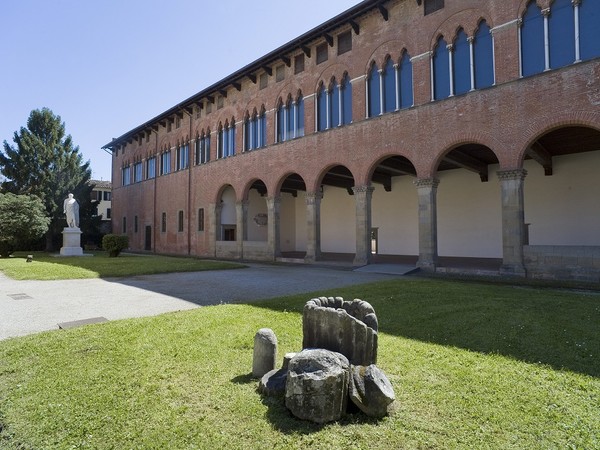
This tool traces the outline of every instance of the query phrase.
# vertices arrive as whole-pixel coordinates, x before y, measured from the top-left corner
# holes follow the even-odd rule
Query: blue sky
[[[85,160],[90,160],[94,179],[111,179],[110,156],[100,148],[105,144],[260,57],[360,2],[360,0],[258,0],[254,1],[162,0],[0,0],[1,31],[0,44],[0,140],[13,144],[13,133],[25,125],[31,110],[47,107],[60,116]]]

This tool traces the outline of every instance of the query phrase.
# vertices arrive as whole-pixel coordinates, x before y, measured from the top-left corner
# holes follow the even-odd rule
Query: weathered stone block
[[[324,423],[339,420],[346,411],[350,376],[350,365],[347,358],[342,354],[322,349],[305,349],[290,360],[287,378],[285,396],[286,407],[297,417],[304,420],[308,420],[318,423]]]

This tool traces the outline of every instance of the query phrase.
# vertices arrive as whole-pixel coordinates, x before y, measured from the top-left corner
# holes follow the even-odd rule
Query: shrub
[[[102,245],[103,249],[109,253],[109,257],[115,257],[119,256],[120,252],[128,247],[128,236],[126,235],[107,234],[103,237],[102,241]]]

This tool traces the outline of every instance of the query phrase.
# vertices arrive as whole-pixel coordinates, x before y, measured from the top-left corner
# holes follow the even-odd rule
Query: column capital
[[[454,44],[450,43],[452,44],[447,44],[446,46],[447,50],[451,52],[451,50],[452,52],[454,48]]]
[[[417,188],[426,187],[434,188],[434,189],[438,187],[440,181],[436,178],[421,178],[414,181],[413,182]]]
[[[282,202],[281,201],[281,195],[279,194],[271,196],[269,196],[267,198],[267,202],[278,203]]]
[[[572,0],[572,2],[570,2],[574,5],[572,6],[579,6],[581,4],[581,0]]]
[[[356,186],[352,187],[352,192],[353,190],[354,194],[358,194],[365,193],[370,194],[376,189],[373,187],[368,185],[366,186]]]
[[[474,36],[468,36],[467,38],[467,42],[469,43],[473,43],[475,39]]]
[[[310,205],[313,205],[320,201],[323,197],[323,193],[321,192],[306,192],[305,195],[306,203]]]
[[[527,174],[527,170],[523,169],[510,169],[506,170],[501,170],[497,171],[497,175],[500,181],[513,180],[524,180]]]
[[[542,9],[541,12],[542,16],[546,18],[550,16],[550,12],[551,12],[550,8],[544,8],[546,9]]]

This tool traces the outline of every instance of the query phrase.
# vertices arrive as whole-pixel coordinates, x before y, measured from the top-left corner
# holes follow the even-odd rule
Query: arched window
[[[244,119],[243,136],[243,150],[246,151],[253,149],[252,142],[252,122],[248,115],[247,111]]]
[[[413,106],[413,78],[412,63],[410,60],[410,55],[405,51],[400,61],[399,68],[399,78],[400,104],[400,108],[407,108]]]
[[[470,67],[471,63],[470,50],[470,45],[468,41],[467,36],[462,27],[458,32],[454,46],[453,59],[453,71],[454,93],[458,95],[463,94],[471,90],[471,82]]]
[[[522,19],[521,34],[521,48],[522,70],[522,76],[527,76],[543,72],[545,68],[544,31],[544,23],[540,8],[536,4],[535,0],[533,0],[528,5]]]
[[[380,76],[379,69],[376,63],[373,63],[369,72],[367,80],[368,106],[368,116],[373,117],[381,114],[380,87]]]
[[[296,136],[299,137],[304,136],[304,102],[303,97],[300,91],[296,100],[296,111],[297,115],[296,128]]]
[[[224,127],[219,123],[218,140],[218,158],[224,158],[235,155],[235,121],[236,120],[232,119],[231,126],[227,120]]]
[[[346,124],[350,124],[352,121],[352,88],[350,80],[347,72],[343,77],[341,81],[342,110],[342,118],[341,123],[345,125]]]
[[[384,98],[383,112],[385,113],[397,110],[396,109],[396,70],[393,62],[391,58],[388,58],[384,66],[383,73],[383,89],[384,93],[383,100]]]
[[[327,108],[327,91],[324,84],[322,82],[317,93],[317,131],[322,131],[327,129],[328,122],[327,117],[328,113]]]
[[[475,79],[475,88],[479,89],[492,86],[495,80],[494,71],[493,54],[493,41],[490,29],[485,20],[479,22],[479,26],[476,32],[473,47]]]
[[[209,161],[210,157],[210,131],[209,129],[206,134],[203,130],[202,133],[196,140],[195,159],[195,164],[203,164]]]
[[[292,101],[291,95],[289,95],[286,103],[285,114],[285,140],[289,140],[295,138],[294,118],[295,116],[295,102]]]
[[[266,113],[264,105],[262,105],[258,119],[257,131],[258,139],[258,147],[262,147],[266,146],[267,141],[266,122]]]
[[[575,38],[574,9],[571,0],[556,0],[552,3],[548,22],[550,54],[550,68],[559,68],[574,63],[575,59]]]
[[[227,156],[231,156],[235,155],[235,120],[236,119],[232,118],[228,130],[228,137]]]
[[[450,95],[449,59],[449,52],[446,41],[445,41],[443,36],[440,36],[437,41],[433,56],[433,98],[437,100],[449,97]]]
[[[284,131],[284,110],[285,108],[280,97],[276,111],[276,142],[283,142],[285,134]]]
[[[341,112],[340,103],[341,99],[340,94],[340,87],[337,82],[335,78],[332,78],[329,91],[330,92],[329,105],[329,128],[337,127],[341,125],[341,121],[340,110]]]
[[[600,57],[600,1],[596,0],[583,0],[578,7],[580,26],[579,42],[580,48],[580,59],[585,60]]]

